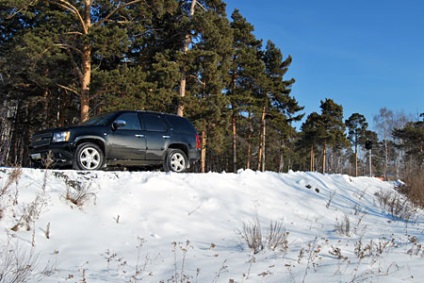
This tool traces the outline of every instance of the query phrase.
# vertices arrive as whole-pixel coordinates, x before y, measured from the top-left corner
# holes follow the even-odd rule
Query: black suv
[[[50,129],[45,130],[35,133],[32,137],[30,148],[30,156],[33,167],[51,167],[55,168],[70,167],[79,170],[96,170],[107,167],[138,167],[163,166],[166,171],[183,172],[193,163],[200,159],[200,142],[197,132],[191,123],[185,118],[171,114],[143,111],[119,111],[117,112],[107,113],[94,117],[78,126]]]

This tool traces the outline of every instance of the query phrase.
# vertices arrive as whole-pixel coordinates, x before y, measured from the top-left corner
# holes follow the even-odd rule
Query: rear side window
[[[187,119],[177,116],[167,116],[166,118],[171,125],[174,131],[192,133],[196,133],[196,131],[192,125]]]
[[[143,118],[146,128],[147,131],[159,131],[161,132],[166,131],[166,127],[161,118],[159,117],[161,116],[150,114],[145,114],[144,113]]]

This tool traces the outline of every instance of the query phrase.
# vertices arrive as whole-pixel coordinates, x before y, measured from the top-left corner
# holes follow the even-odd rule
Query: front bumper
[[[73,162],[73,154],[68,145],[62,144],[58,144],[58,145],[41,148],[30,148],[29,154],[31,162],[31,167],[40,168],[58,168],[71,166]]]

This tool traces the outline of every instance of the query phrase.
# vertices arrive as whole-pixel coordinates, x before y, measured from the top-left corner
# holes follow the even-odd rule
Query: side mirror
[[[113,130],[117,130],[117,129],[125,126],[126,125],[126,121],[124,120],[117,120],[112,123],[112,128]]]

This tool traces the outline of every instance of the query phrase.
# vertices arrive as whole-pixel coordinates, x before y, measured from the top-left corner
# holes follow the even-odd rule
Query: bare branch
[[[64,89],[76,94],[77,95],[79,95],[79,92],[78,91],[66,86],[60,84],[56,84],[57,86]]]
[[[200,80],[197,76],[191,75],[189,77],[194,79],[199,83],[204,86],[206,86],[206,83]]]
[[[111,17],[118,11],[123,8],[133,4],[136,4],[141,2],[145,2],[145,0],[136,0],[129,2],[123,5],[118,5],[118,7],[117,7],[104,18],[96,24],[96,25],[100,26]]]
[[[71,49],[75,51],[80,54],[82,54],[82,51],[74,46],[73,46],[69,44],[65,44],[61,43],[63,44],[54,44],[58,47],[62,49],[68,50],[72,50]]]
[[[52,3],[56,4],[61,7],[67,10],[76,15],[81,24],[82,28],[83,28],[84,34],[88,34],[88,28],[89,28],[85,23],[84,19],[83,18],[79,12],[77,8],[68,2],[64,0],[59,0],[57,1],[52,1]]]

